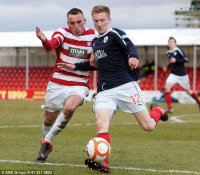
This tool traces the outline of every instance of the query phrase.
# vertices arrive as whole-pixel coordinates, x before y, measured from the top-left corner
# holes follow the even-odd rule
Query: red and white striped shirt
[[[85,28],[85,30],[82,34],[81,36],[74,36],[68,28],[61,28],[56,31],[52,34],[52,39],[47,41],[43,43],[44,48],[51,50],[55,48],[57,57],[56,63],[69,63],[73,64],[88,61],[92,52],[92,47],[91,42],[94,38],[95,36],[95,32],[93,29],[89,29]],[[69,86],[88,86],[89,71],[70,70],[70,69],[61,68],[56,65],[55,65],[54,69],[51,75],[50,76],[50,81],[56,83]]]

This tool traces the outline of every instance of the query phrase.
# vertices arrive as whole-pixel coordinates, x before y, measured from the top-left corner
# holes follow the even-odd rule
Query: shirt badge
[[[104,37],[104,38],[103,42],[106,43],[108,39],[108,36]]]
[[[176,56],[177,54],[177,52],[173,52],[175,53],[172,55]]]

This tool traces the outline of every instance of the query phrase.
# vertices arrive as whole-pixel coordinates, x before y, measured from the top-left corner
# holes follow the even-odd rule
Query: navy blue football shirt
[[[136,49],[134,45],[130,39],[127,36],[125,32],[121,30],[116,28],[111,28],[108,32],[93,39],[92,44],[93,50],[97,64],[98,69],[93,67],[91,67],[89,62],[79,63],[75,64],[75,70],[98,70],[98,81],[97,90],[98,92],[116,87],[132,81],[137,81],[138,79],[138,74],[135,70],[131,70],[130,65],[129,67],[128,62],[129,58],[133,57],[137,59],[138,59],[138,54]]]
[[[127,36],[124,31],[120,30],[116,28],[111,28],[108,32],[93,39],[92,44],[93,50],[97,64],[99,77],[98,82],[98,92],[104,90],[110,89],[121,85],[138,79],[137,74],[134,70],[131,70],[128,64],[128,59],[131,57],[137,58],[138,60],[138,56],[137,51],[134,45],[131,41]]]
[[[176,49],[172,51],[172,50],[167,51],[166,54],[169,59],[172,57],[176,58],[176,62],[175,63],[171,63],[167,66],[170,67],[171,71],[171,73],[179,76],[183,76],[187,74],[187,72],[185,68],[185,65],[184,64],[188,62],[188,59],[185,54],[180,48],[176,47]]]

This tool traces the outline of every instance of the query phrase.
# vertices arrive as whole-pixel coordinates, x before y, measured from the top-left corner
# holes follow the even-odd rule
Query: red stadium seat
[[[25,89],[26,85],[25,78],[26,67],[0,67],[0,89],[14,89],[16,88],[21,89]],[[38,90],[45,90],[46,88],[47,83],[49,79],[49,75],[52,71],[52,67],[30,67],[29,70],[29,89]],[[145,80],[142,80],[139,84],[142,90],[154,90],[154,74],[150,74],[152,75],[147,76]],[[169,73],[169,71],[165,73],[160,66],[158,69],[158,82],[157,86],[158,90],[162,90],[164,88],[166,79]],[[95,89],[96,87],[93,82],[94,75],[93,71],[89,80],[89,85],[90,89]],[[187,68],[190,79],[191,86],[192,88],[193,82],[192,78],[193,76],[193,68]],[[196,88],[199,92],[200,88],[200,76],[197,76]],[[180,86],[176,85],[173,90],[183,90]],[[200,67],[198,67],[197,70],[197,75],[200,75]]]

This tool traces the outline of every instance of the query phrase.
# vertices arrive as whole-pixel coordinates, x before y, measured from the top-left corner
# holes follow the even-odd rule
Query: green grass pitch
[[[41,130],[41,125],[43,117],[43,112],[40,107],[44,101],[35,101],[29,100],[25,101],[5,100],[0,100],[0,174],[44,174],[65,175],[94,175],[100,173],[87,169],[83,163],[86,157],[84,150],[88,140],[96,136],[95,122],[95,118],[92,112],[92,103],[86,103],[82,106],[78,108],[69,124],[62,133],[59,134],[53,141],[54,150],[49,156],[46,164],[41,165],[35,164],[35,159],[40,148]],[[132,115],[118,111],[113,119],[110,127],[111,141],[111,147],[112,147],[110,160],[111,174],[116,175],[155,175],[172,174],[176,175],[193,174],[200,174],[200,114],[197,105],[179,104],[173,104],[174,113],[170,115],[170,120],[165,123],[161,121],[153,132],[144,132]],[[165,103],[160,105],[164,107]]]

